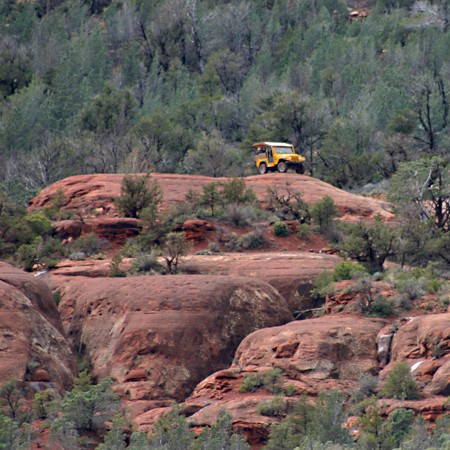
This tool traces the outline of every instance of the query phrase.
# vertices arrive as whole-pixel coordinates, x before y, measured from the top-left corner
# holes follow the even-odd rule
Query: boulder
[[[239,253],[229,253],[222,255],[207,256],[203,255],[191,255],[183,260],[182,267],[186,272],[201,274],[217,274],[231,276],[243,276],[255,278],[268,283],[277,289],[286,300],[292,312],[295,313],[318,306],[311,298],[312,280],[325,270],[332,270],[341,260],[338,256],[307,252],[277,252]]]
[[[385,378],[395,364],[401,362],[408,364],[414,377],[426,393],[440,395],[450,395],[450,313],[443,314],[434,314],[411,318],[400,326],[393,339],[392,344],[391,361],[381,373],[380,377]]]
[[[24,294],[29,300],[37,311],[44,316],[47,321],[59,331],[63,331],[62,323],[60,319],[56,304],[52,293],[45,283],[28,273],[18,269],[6,263],[0,261],[0,280],[9,285],[16,288]]]
[[[126,393],[129,400],[149,400],[171,398],[180,401],[184,400],[198,382],[210,373],[228,367],[241,340],[250,333],[258,329],[288,322],[293,319],[285,301],[275,289],[267,284],[248,278],[230,278],[219,276],[176,275],[172,276],[147,276],[120,278],[102,278],[92,279],[78,277],[61,285],[59,289],[61,296],[60,310],[65,329],[74,347],[84,349],[93,366],[93,374],[99,377],[112,376],[117,382],[117,392]]]
[[[296,388],[295,396],[283,398],[287,402],[295,402],[301,394],[316,396],[319,392],[334,389],[350,393],[356,389],[360,378],[366,374],[375,375],[378,371],[376,336],[384,324],[382,320],[349,316],[330,316],[291,322],[280,326],[262,329],[247,336],[239,346],[232,364],[228,370],[214,373],[199,383],[192,394],[185,402],[186,407],[192,406],[195,412],[188,418],[194,425],[202,427],[211,425],[220,410],[226,408],[232,415],[234,428],[242,430],[249,442],[256,445],[264,443],[268,436],[271,423],[277,422],[280,418],[263,416],[257,412],[257,406],[264,400],[273,399],[273,395],[266,388],[259,388],[254,392],[242,392],[238,390],[246,376],[253,374],[264,376],[270,369],[279,368],[282,372],[280,383],[285,388],[290,385]],[[137,417],[136,423],[149,430],[153,422],[149,418],[157,416],[157,412]]]
[[[253,333],[242,342],[236,353],[232,368],[238,369],[244,372],[258,372],[275,367],[280,368],[290,380],[298,380],[311,386],[317,391],[330,388],[334,385],[352,387],[365,374],[377,374],[379,366],[377,356],[376,338],[379,331],[385,324],[384,320],[345,316],[325,316],[318,318],[292,322],[282,326],[269,328]]]
[[[0,327],[1,331],[0,340],[0,381],[3,383],[13,377],[23,381],[34,381],[48,383],[58,389],[63,389],[69,387],[73,380],[75,368],[74,358],[69,344],[61,332],[62,328],[51,292],[43,283],[32,276],[0,262]]]
[[[90,233],[95,233],[101,238],[114,243],[118,245],[122,245],[126,243],[127,239],[137,236],[141,230],[138,219],[130,218],[103,217],[101,218],[87,219],[82,221],[78,220],[66,220],[54,222],[53,225],[57,234],[63,239],[75,239],[82,235]]]

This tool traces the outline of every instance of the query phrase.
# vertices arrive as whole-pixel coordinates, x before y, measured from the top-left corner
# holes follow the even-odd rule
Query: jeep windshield
[[[294,152],[292,147],[273,147],[273,148],[277,154],[293,154]]]

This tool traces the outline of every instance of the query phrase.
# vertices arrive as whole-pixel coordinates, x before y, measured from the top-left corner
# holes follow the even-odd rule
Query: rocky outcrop
[[[365,283],[352,280],[345,280],[334,283],[331,292],[326,296],[325,309],[327,314],[337,313],[358,314],[369,311],[372,303],[379,298],[392,301],[396,294],[396,292],[391,284],[380,281]]]
[[[137,236],[142,229],[137,219],[129,218],[123,218],[105,217],[103,218],[87,219],[82,221],[78,219],[72,220],[65,220],[54,222],[53,227],[61,239],[77,238],[82,235],[90,233],[94,233],[101,238],[117,244],[122,245],[126,243],[127,239]]]
[[[395,334],[392,344],[391,360],[381,374],[382,378],[386,377],[394,365],[399,362],[404,362],[408,364],[414,377],[426,393],[437,395],[450,395],[450,313],[436,314],[410,318],[398,330]]]
[[[246,335],[258,329],[288,322],[292,317],[285,301],[276,290],[267,284],[247,278],[228,278],[220,276],[147,276],[120,278],[88,279],[81,276],[60,286],[61,297],[60,310],[65,329],[74,346],[85,350],[92,363],[94,376],[102,377],[110,375],[117,381],[117,389],[130,400],[150,400],[171,398],[180,401],[184,400],[198,382],[210,373],[228,366],[232,360],[237,346]]]
[[[290,380],[298,381],[304,386],[304,390],[316,392],[336,386],[351,387],[365,374],[376,374],[378,370],[376,336],[384,324],[383,320],[343,316],[325,316],[318,318],[292,322],[283,326],[264,329],[251,334],[239,346],[232,367],[243,372],[258,372],[274,367],[280,368]]]
[[[1,331],[0,340],[0,381],[3,383],[12,378],[16,378],[20,380],[47,383],[59,389],[69,387],[73,379],[75,366],[74,360],[70,346],[61,332],[62,328],[51,292],[43,283],[33,277],[6,264],[0,262],[0,327]]]
[[[246,337],[237,350],[233,363],[228,370],[222,370],[211,375],[199,383],[192,394],[185,403],[190,422],[198,426],[208,426],[212,424],[221,408],[225,408],[233,415],[233,427],[241,430],[251,444],[260,444],[267,439],[271,423],[280,420],[273,417],[263,416],[257,412],[257,406],[263,401],[274,397],[266,388],[259,388],[254,392],[243,393],[238,391],[245,377],[250,374],[257,374],[263,376],[271,369],[278,368],[282,371],[281,383],[285,388],[290,385],[296,389],[295,397],[285,398],[287,402],[294,402],[300,394],[317,395],[319,391],[335,389],[351,393],[357,386],[359,379],[366,374],[376,374],[378,370],[376,336],[385,323],[381,320],[346,316],[326,316],[318,318],[291,322],[285,325],[259,330]],[[160,412],[156,410],[137,416],[136,423],[144,429],[150,429]]]
[[[342,215],[341,220],[348,221],[358,221],[362,218],[371,219],[378,214],[387,220],[393,218],[389,203],[348,193],[320,180],[305,175],[272,173],[262,176],[254,176],[245,178],[246,185],[253,189],[259,201],[265,204],[267,200],[267,190],[269,186],[283,195],[288,190],[301,192],[304,200],[308,203],[314,203],[327,195],[333,198],[338,209]],[[72,211],[84,218],[97,216],[110,217],[117,217],[117,211],[114,204],[114,198],[120,195],[120,187],[123,175],[117,174],[94,174],[73,176],[57,182],[41,191],[32,201],[30,205],[31,210],[49,205],[59,190],[63,192],[66,200],[63,208],[68,211]],[[216,181],[227,180],[193,175],[153,174],[152,177],[159,182],[163,192],[163,199],[165,207],[183,202],[189,189],[200,192],[206,184]]]
[[[190,273],[224,275],[233,277],[238,276],[252,277],[268,283],[277,289],[285,299],[294,314],[317,306],[311,298],[312,281],[317,275],[326,270],[331,270],[342,260],[334,255],[321,254],[308,252],[277,252],[239,253],[230,253],[210,256],[192,255],[185,259],[182,264],[182,269]]]

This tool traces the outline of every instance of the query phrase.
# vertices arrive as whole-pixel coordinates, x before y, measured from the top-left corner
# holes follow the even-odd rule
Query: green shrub
[[[284,394],[289,397],[290,397],[296,394],[297,392],[297,387],[293,384],[288,384],[288,385],[284,387]]]
[[[62,298],[61,293],[59,292],[54,292],[53,295],[53,299],[57,307],[58,307]]]
[[[158,206],[162,199],[162,193],[159,185],[156,181],[151,179],[150,174],[144,176],[140,175],[135,176],[129,175],[125,175],[122,181],[120,193],[119,197],[115,199],[115,204],[122,215],[126,217],[137,218],[143,209],[153,204]]]
[[[314,223],[318,226],[321,233],[328,233],[334,225],[334,219],[338,214],[334,201],[330,196],[325,196],[320,200],[315,203],[310,209],[311,217]]]
[[[337,264],[333,271],[333,281],[350,280],[355,279],[368,274],[367,273],[366,269],[360,264],[348,261],[344,261],[338,264]]]
[[[34,267],[38,260],[38,252],[36,244],[22,244],[18,249],[16,254],[16,258],[22,268],[26,271],[32,271],[33,267]]]
[[[109,272],[108,276],[111,277],[124,277],[126,276],[126,272],[120,268],[120,266],[122,262],[122,256],[118,253],[116,253],[113,257],[111,262],[109,266]]]
[[[76,256],[83,255],[86,257],[90,257],[97,254],[102,251],[106,250],[108,246],[108,242],[105,240],[100,238],[94,233],[88,233],[71,242],[69,246],[69,250],[70,252],[69,256],[72,260],[75,253]]]
[[[36,419],[46,419],[51,414],[52,410],[52,404],[55,397],[54,391],[50,389],[46,389],[42,391],[36,392],[33,398],[32,404],[32,408],[33,414]]]
[[[258,413],[264,416],[269,416],[274,417],[283,415],[287,413],[288,409],[288,404],[283,398],[279,397],[274,398],[269,400],[265,400],[258,404],[257,409]]]
[[[264,236],[264,229],[260,227],[256,227],[248,233],[241,236],[238,242],[242,249],[249,250],[262,248],[267,247],[268,243]]]
[[[164,270],[163,266],[158,262],[159,251],[153,250],[152,252],[144,254],[144,253],[139,255],[133,260],[132,265],[131,272],[137,275],[141,274],[156,273],[162,273]]]
[[[254,392],[259,388],[263,386],[263,380],[259,375],[255,374],[249,374],[244,376],[242,384],[238,389],[238,391],[242,393],[247,392]]]
[[[407,364],[399,362],[393,368],[389,374],[383,387],[381,393],[383,397],[401,399],[401,400],[414,399],[418,398],[415,381],[413,379],[409,368]]]
[[[267,210],[273,212],[280,220],[295,220],[301,223],[308,223],[310,220],[310,216],[307,203],[302,198],[301,194],[298,192],[293,192],[286,188],[286,194],[279,193],[276,188],[269,187],[267,191],[268,201]]]
[[[426,291],[427,284],[427,280],[424,278],[419,278],[419,279],[412,277],[413,278],[400,279],[395,282],[395,286],[398,293],[406,295],[410,300],[414,300],[424,295]]]
[[[326,296],[330,291],[331,287],[334,282],[333,272],[328,271],[324,271],[317,276],[313,281],[313,287],[311,293],[312,298],[318,302],[322,302],[326,300]]]
[[[394,309],[391,301],[382,295],[378,295],[375,299],[370,305],[370,309],[369,311],[370,315],[381,317],[386,317],[390,316],[394,313]]]
[[[39,213],[34,213],[26,217],[25,218],[26,223],[29,225],[34,235],[43,237],[49,235],[52,230],[52,226],[51,221],[41,212],[37,212]]]
[[[297,224],[297,237],[300,238],[305,238],[312,233],[311,227],[308,223]]]
[[[376,395],[378,389],[379,381],[378,377],[366,374],[362,377],[359,381],[358,389],[352,394],[352,400],[354,403],[358,403],[375,395]]]
[[[234,203],[241,204],[251,204],[256,202],[256,196],[253,190],[246,187],[244,179],[240,178],[235,178],[227,182],[222,182],[222,188],[223,204],[230,204]]]
[[[281,221],[276,223],[273,226],[273,231],[275,236],[282,237],[286,237],[290,235],[289,229],[286,223]]]
[[[236,252],[242,251],[242,247],[240,241],[240,239],[236,233],[232,232],[233,233],[230,233],[226,239],[226,240],[223,245],[225,251]]]
[[[395,442],[395,448],[399,447],[406,435],[408,435],[412,428],[414,417],[414,411],[403,408],[397,408],[389,414],[388,418],[388,422],[391,427],[392,431],[392,436]]]
[[[236,203],[231,203],[224,206],[220,219],[224,222],[228,223],[236,227],[243,227],[248,226],[255,222],[257,218],[254,208],[252,206]]]
[[[275,394],[282,393],[282,373],[281,369],[277,368],[272,368],[265,373],[263,377],[263,384],[266,389]]]

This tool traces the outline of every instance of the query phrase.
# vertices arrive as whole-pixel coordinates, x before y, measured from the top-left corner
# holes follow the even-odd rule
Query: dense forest
[[[43,187],[68,175],[98,172],[143,172],[148,171],[238,176],[254,173],[251,142],[268,139],[293,142],[307,158],[309,173],[346,189],[378,184],[403,167],[404,177],[409,178],[408,170],[428,172],[448,167],[450,135],[449,120],[450,51],[449,8],[447,1],[379,0],[360,5],[342,0],[203,0],[0,0],[0,184],[16,200],[27,200]],[[363,14],[351,21],[350,8],[364,6]]]

